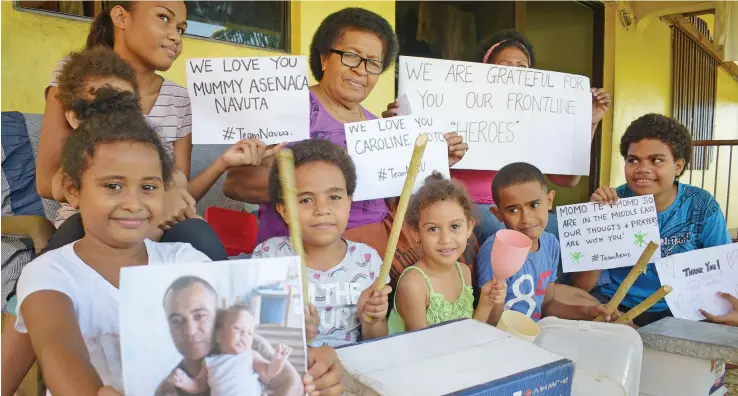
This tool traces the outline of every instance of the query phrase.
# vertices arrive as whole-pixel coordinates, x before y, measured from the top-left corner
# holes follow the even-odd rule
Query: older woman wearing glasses
[[[361,106],[376,84],[380,76],[395,59],[398,53],[398,42],[394,30],[384,18],[370,11],[359,8],[346,8],[330,15],[319,26],[312,40],[310,52],[310,68],[318,83],[310,88],[310,137],[329,140],[337,145],[346,146],[344,124],[378,118]],[[260,223],[258,243],[273,237],[288,235],[287,227],[272,205],[268,203],[268,172],[274,160],[270,159],[262,162],[261,166],[236,168],[229,171],[224,189],[225,195],[236,200],[261,204],[259,211]],[[345,238],[370,245],[383,255],[385,251],[396,207],[395,200],[376,199],[367,201],[353,202]],[[402,231],[391,273],[393,281],[405,267],[414,264],[420,257],[420,246],[408,233]],[[454,164],[462,158],[467,149],[462,137],[453,132],[446,135],[449,148],[449,165]],[[476,246],[475,241],[465,256],[467,264],[472,262]]]

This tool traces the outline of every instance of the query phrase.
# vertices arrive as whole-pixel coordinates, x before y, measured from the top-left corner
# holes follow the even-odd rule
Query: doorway
[[[499,1],[491,2],[453,1],[396,1],[396,28],[400,44],[400,55],[477,62],[477,44],[487,36],[499,30],[514,28],[524,34],[533,45],[536,56],[536,68],[582,75],[590,77],[592,86],[601,87],[603,82],[604,5],[597,1],[565,1],[527,2]],[[588,201],[590,195],[599,185],[601,141],[600,126],[592,142],[590,158],[590,173],[574,188],[557,188],[556,205],[563,205]],[[398,68],[396,68],[395,89],[397,94]]]

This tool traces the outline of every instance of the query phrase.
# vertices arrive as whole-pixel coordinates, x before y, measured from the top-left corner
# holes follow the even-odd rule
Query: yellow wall
[[[592,77],[593,19],[592,11],[573,2],[557,2],[525,2],[526,18],[525,28],[523,32],[533,45],[536,57],[536,68],[582,75]],[[580,182],[575,188],[562,188],[549,183],[549,187],[556,190],[556,205],[564,205],[576,203],[588,200],[588,177],[582,177]]]
[[[35,113],[44,113],[44,93],[56,63],[71,51],[82,49],[91,22],[15,10],[11,1],[2,1],[2,17],[0,25],[2,38],[2,78],[0,82],[2,93],[2,111],[12,110]],[[357,6],[364,7],[380,14],[394,25],[395,17],[394,2],[364,2],[352,1],[330,2],[291,2],[291,52],[307,56],[312,35],[324,17],[330,13],[346,7]],[[184,40],[183,52],[179,59],[164,76],[182,85],[186,83],[185,58],[216,57],[269,56],[276,52],[239,45],[217,42],[187,36]],[[380,113],[393,98],[394,88],[394,69],[390,69],[382,77],[365,104],[372,112]]]
[[[671,37],[670,28],[658,18],[662,15],[688,10],[666,8],[639,14],[642,18],[626,30],[617,18],[611,19],[615,26],[613,35],[606,38],[614,42],[614,64],[613,131],[610,143],[612,147],[609,174],[610,185],[615,186],[625,183],[623,171],[624,161],[619,152],[619,142],[627,126],[638,117],[651,112],[671,115]],[[723,70],[719,68],[718,75],[714,139],[738,139],[738,81],[732,78]],[[725,213],[727,198],[727,188],[728,154],[727,149],[721,150],[717,188],[715,190],[715,165],[712,166],[705,176],[704,188],[715,195]],[[729,228],[738,227],[738,202],[735,198],[738,194],[738,172],[733,171],[731,183],[731,194],[733,198],[729,210]],[[691,184],[701,186],[702,172],[695,172]],[[738,150],[734,150],[733,161],[733,168],[738,170]],[[690,183],[689,172],[681,178],[682,182]]]

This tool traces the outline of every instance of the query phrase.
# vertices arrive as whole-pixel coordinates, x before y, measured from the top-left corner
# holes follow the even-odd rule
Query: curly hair
[[[483,62],[485,56],[488,50],[495,44],[500,44],[494,49],[486,63],[493,63],[493,59],[503,50],[507,48],[514,47],[523,50],[528,56],[530,63],[529,67],[535,67],[536,58],[532,44],[521,34],[514,30],[503,30],[494,33],[481,41],[478,47],[475,61],[479,62]]]
[[[134,93],[127,91],[119,91],[113,88],[107,87],[102,87],[96,91],[94,100],[86,100],[82,98],[76,99],[72,104],[69,109],[75,112],[80,120],[82,120],[102,114],[114,112],[140,112],[138,99]]]
[[[149,126],[140,110],[134,111],[120,111],[99,114],[83,119],[78,129],[68,137],[65,143],[62,155],[62,169],[65,175],[70,178],[74,186],[79,190],[83,173],[87,170],[95,156],[96,149],[101,145],[121,142],[142,143],[151,146],[158,154],[161,164],[163,181],[167,186],[171,179],[173,167],[172,158],[168,155],[160,138],[150,125]]]
[[[74,52],[69,55],[66,62],[60,71],[57,79],[58,85],[58,97],[65,109],[73,109],[73,104],[86,96],[83,91],[91,79],[119,79],[131,84],[134,90],[134,95],[138,96],[138,85],[135,72],[131,66],[111,49],[101,46],[97,46],[78,52]],[[90,90],[90,94],[95,96],[96,92]]]
[[[321,81],[324,73],[322,69],[321,56],[329,54],[343,33],[348,30],[354,30],[376,34],[383,43],[383,51],[382,62],[385,70],[392,64],[397,57],[399,50],[398,40],[394,30],[388,21],[381,16],[371,11],[361,8],[346,8],[327,16],[319,26],[313,37],[310,48],[309,62],[311,71],[317,81]]]
[[[528,163],[519,162],[509,164],[500,169],[493,179],[492,186],[492,193],[494,201],[499,204],[500,202],[500,191],[505,188],[511,186],[518,185],[530,182],[536,182],[540,184],[544,191],[548,190],[546,179],[542,172],[536,167]]]
[[[352,196],[356,188],[357,179],[355,166],[346,149],[327,140],[323,139],[308,139],[296,143],[289,148],[293,151],[295,168],[314,162],[323,162],[338,167],[344,175],[348,195]],[[283,204],[283,199],[278,168],[276,160],[270,172],[268,188],[270,202],[274,204]]]
[[[620,141],[620,152],[624,159],[627,156],[630,145],[641,141],[647,139],[659,140],[669,147],[672,154],[675,160],[684,159],[686,169],[692,157],[693,144],[691,136],[687,128],[674,119],[660,114],[651,113],[642,116],[631,123],[627,128]]]
[[[444,178],[439,172],[433,172],[430,176],[426,177],[424,183],[412,197],[409,204],[406,216],[406,220],[413,229],[418,230],[421,212],[435,203],[445,201],[453,201],[461,206],[467,220],[473,220],[473,203],[465,187],[457,182]]]

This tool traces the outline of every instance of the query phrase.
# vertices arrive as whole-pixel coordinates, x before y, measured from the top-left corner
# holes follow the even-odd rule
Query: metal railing
[[[734,205],[738,204],[735,193],[731,200],[731,188],[738,180],[732,180],[734,176],[732,172],[734,165],[738,168],[738,140],[700,140],[693,142],[694,148],[692,156],[688,169],[689,174],[687,179],[689,184],[694,185],[709,191],[724,210],[726,221],[730,226],[730,217],[731,201]],[[700,164],[694,165],[695,159],[700,160]]]

